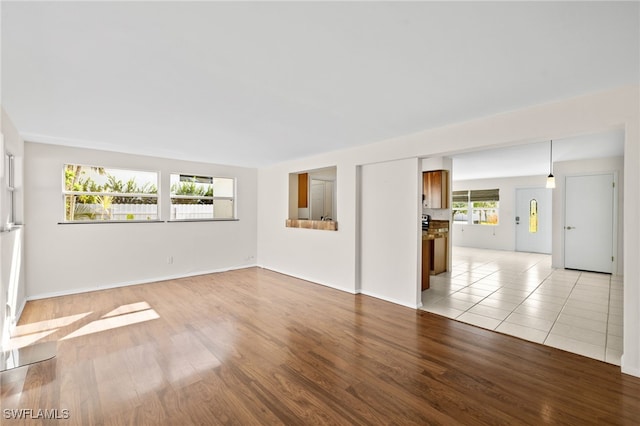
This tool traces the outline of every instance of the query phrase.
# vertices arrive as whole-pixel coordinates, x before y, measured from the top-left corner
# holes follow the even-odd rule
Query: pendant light
[[[549,168],[550,172],[547,178],[546,184],[546,188],[548,188],[552,189],[556,187],[555,182],[555,178],[553,174],[553,168],[552,151],[553,147],[552,142],[552,140],[550,140],[550,164]]]

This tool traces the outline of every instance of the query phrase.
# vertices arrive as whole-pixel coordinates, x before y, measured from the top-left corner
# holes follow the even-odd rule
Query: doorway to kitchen
[[[620,365],[623,334],[623,277],[617,274],[622,272],[622,196],[624,184],[624,129],[605,133],[554,140],[553,170],[557,185],[555,189],[542,188],[549,169],[548,142],[452,155],[452,190],[498,188],[500,192],[499,219],[496,226],[452,221],[452,270],[446,274],[432,278],[431,288],[422,293],[422,309],[460,321]],[[608,250],[599,258],[607,260],[612,270],[594,266],[598,262],[590,261],[586,264],[575,264],[570,251],[577,249],[574,257],[588,259],[591,255],[580,254],[590,246]],[[596,228],[608,230],[614,240],[602,239],[598,242],[570,241],[581,228],[589,234]],[[608,183],[590,182],[596,176],[608,175]],[[541,168],[538,172],[529,169],[539,156]],[[613,209],[598,213],[601,203]]]

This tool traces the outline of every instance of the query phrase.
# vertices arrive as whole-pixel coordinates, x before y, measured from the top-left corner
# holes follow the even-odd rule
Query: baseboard
[[[415,303],[408,303],[404,301],[397,299],[391,298],[371,292],[365,290],[361,290],[361,294],[379,299],[392,303],[407,307],[413,309],[418,309],[423,305]]]
[[[349,289],[324,282],[319,281],[313,278],[299,275],[286,271],[275,268],[267,267],[259,265],[259,267],[296,278],[314,283],[352,294],[361,294],[379,299],[413,309],[419,309],[422,305],[422,303],[416,304],[407,303],[397,299],[390,298],[377,294],[371,292],[363,291],[360,289]]]
[[[396,304],[414,309],[419,309],[422,304],[412,304],[396,299],[386,297],[375,293],[338,286],[331,283],[320,281],[312,277],[298,275],[287,271],[256,264],[246,265],[187,273],[168,276],[162,276],[142,279],[84,288],[32,295],[28,296],[22,305],[20,312],[21,313],[27,301],[43,299],[90,292],[122,287],[137,285],[170,280],[210,274],[255,267],[259,267],[296,278],[348,293],[353,294],[361,294],[390,302]]]
[[[323,286],[342,291],[352,294],[358,294],[357,290],[334,285],[333,283],[323,282],[311,277],[303,276],[286,271],[275,268],[263,266],[264,265],[257,265],[261,268],[289,276]]]
[[[129,286],[145,284],[156,282],[185,278],[196,276],[249,268],[259,266],[255,264],[248,264],[250,265],[245,265],[223,268],[186,273],[167,276],[162,276],[142,279],[103,285],[99,285],[95,287],[90,287],[40,294],[28,296],[25,302],[27,301],[43,299],[90,292]]]
[[[640,377],[640,367],[636,366],[635,368],[629,368],[629,366],[625,365],[624,359],[624,355],[622,355],[621,360],[621,371],[622,373],[637,377]]]

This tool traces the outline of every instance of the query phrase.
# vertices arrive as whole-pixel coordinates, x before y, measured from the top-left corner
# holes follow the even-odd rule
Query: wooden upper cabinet
[[[308,208],[308,173],[300,173],[298,176],[298,208]]]
[[[444,209],[449,208],[449,193],[448,170],[437,170],[433,171],[423,172],[423,207],[437,209]]]

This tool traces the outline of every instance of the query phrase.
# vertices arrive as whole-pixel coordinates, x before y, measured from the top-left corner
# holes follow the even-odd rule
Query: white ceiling
[[[266,2],[2,2],[2,105],[28,141],[47,142],[218,163],[256,167],[389,138],[442,125],[639,82],[639,4],[635,2]]]
[[[463,180],[528,176],[546,176],[550,173],[551,148],[552,144],[552,163],[610,157],[624,156],[624,129],[619,129],[596,134],[585,135],[557,140],[545,141],[513,146],[505,148],[491,149],[453,155],[453,172],[452,179],[457,180]]]

